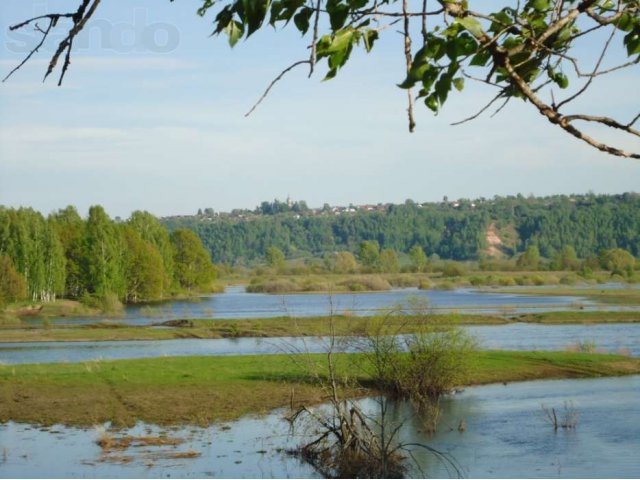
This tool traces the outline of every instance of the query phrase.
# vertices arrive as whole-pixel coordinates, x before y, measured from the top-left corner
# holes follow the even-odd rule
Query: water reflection
[[[408,404],[396,404],[392,412],[394,421],[403,421],[402,441],[425,443],[454,457],[465,476],[477,478],[637,478],[640,471],[640,437],[637,433],[640,417],[637,401],[640,396],[640,376],[617,378],[543,381],[474,387],[442,401],[443,413],[436,435],[425,434],[423,423]],[[56,477],[144,477],[301,478],[318,477],[309,467],[283,454],[282,449],[297,445],[301,437],[289,438],[282,411],[262,417],[247,417],[227,425],[208,428],[179,428],[163,433],[188,440],[177,449],[191,449],[201,454],[197,458],[146,463],[142,454],[125,465],[102,461],[96,431],[55,426],[49,429],[11,423],[0,425],[0,476],[21,478]],[[540,405],[561,406],[571,400],[580,414],[576,430],[553,430],[543,416]],[[413,476],[448,477],[450,472],[431,455],[415,450],[419,467],[412,470]],[[120,434],[131,435],[160,434],[164,431],[158,427],[141,424]],[[377,410],[377,403],[370,399],[362,402],[363,408],[373,415]],[[456,427],[462,418],[467,428],[461,433]]]

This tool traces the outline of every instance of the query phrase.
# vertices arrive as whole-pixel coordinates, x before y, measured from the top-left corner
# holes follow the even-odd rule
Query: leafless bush
[[[324,375],[319,374],[316,363],[312,374],[325,392],[329,405],[318,408],[303,406],[294,411],[292,402],[292,411],[288,418],[292,434],[302,425],[311,435],[311,440],[288,452],[306,461],[326,478],[403,478],[408,472],[407,458],[413,458],[412,451],[418,449],[426,450],[445,463],[460,476],[460,471],[450,457],[424,444],[418,443],[406,443],[399,440],[398,435],[404,425],[404,421],[391,423],[387,415],[389,400],[384,396],[379,398],[377,402],[378,408],[374,416],[366,414],[357,401],[342,398],[341,391],[345,389],[353,389],[358,382],[336,369],[335,347],[337,343],[333,327],[333,317],[329,316],[331,334],[329,341]],[[379,384],[373,386],[383,394],[387,393],[378,377],[373,379]],[[384,357],[372,355],[365,358],[365,364],[370,361],[380,361]],[[380,335],[377,339],[379,349],[386,348]]]
[[[563,411],[557,412],[555,408],[551,407],[552,408],[546,407],[543,403],[541,406],[543,412],[547,420],[553,427],[556,432],[558,428],[567,429],[574,429],[576,428],[579,416],[577,411],[573,403],[569,401],[564,403]]]

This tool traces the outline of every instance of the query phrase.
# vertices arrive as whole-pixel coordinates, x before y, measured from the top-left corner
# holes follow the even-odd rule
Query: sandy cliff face
[[[492,222],[487,229],[485,237],[488,246],[485,252],[488,256],[500,258],[505,256],[507,248],[498,233],[495,222]]]

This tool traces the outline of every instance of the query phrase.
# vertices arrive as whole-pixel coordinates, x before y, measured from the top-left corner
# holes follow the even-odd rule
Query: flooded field
[[[202,297],[198,299],[168,302],[163,304],[128,306],[123,315],[112,319],[130,325],[147,325],[167,320],[180,318],[197,319],[201,318],[222,319],[251,318],[265,318],[283,316],[319,316],[331,314],[372,315],[406,303],[411,297],[427,302],[431,310],[439,312],[488,313],[509,315],[544,311],[587,310],[600,308],[591,301],[578,295],[570,296],[528,295],[513,293],[495,293],[466,288],[462,288],[449,291],[421,290],[414,288],[397,289],[392,291],[351,294],[343,293],[330,295],[324,294],[299,294],[277,295],[246,293],[243,286],[228,287],[224,293]],[[96,322],[96,317],[51,318],[55,323],[87,324]],[[37,325],[39,319],[27,320]]]
[[[326,352],[327,340],[321,337],[280,337],[275,338],[199,339],[183,339],[152,341],[57,342],[0,343],[0,363],[10,364],[27,363],[49,363],[158,357],[167,356],[216,355],[248,355],[290,353],[294,351]],[[550,325],[516,323],[504,325],[469,326],[463,327],[477,338],[481,349],[520,350],[560,350],[575,349],[587,343],[599,351],[640,356],[640,323],[576,325]],[[342,349],[346,351],[352,348],[349,342],[343,342]]]
[[[402,441],[420,442],[449,454],[465,477],[518,478],[637,478],[640,473],[640,438],[637,434],[640,417],[637,401],[640,396],[640,376],[618,378],[542,381],[472,387],[443,401],[443,414],[436,434],[425,434],[424,424],[409,404],[403,403],[392,405],[391,422],[403,422]],[[293,437],[288,435],[288,423],[282,419],[286,411],[277,411],[265,416],[244,418],[239,421],[205,428],[183,427],[165,430],[155,426],[142,424],[127,430],[109,431],[107,425],[89,429],[81,429],[56,426],[48,428],[12,423],[0,425],[0,476],[30,478],[135,477],[247,478],[312,478],[318,476],[309,466],[287,455],[284,450],[295,446],[307,438],[301,430]],[[415,450],[416,464],[412,464],[411,476],[443,478],[452,476],[453,471],[429,454]],[[98,443],[106,435],[116,439],[131,436],[137,439],[147,437],[175,439],[163,445],[149,445],[139,440],[120,450],[105,450]],[[575,428],[554,430],[543,413],[543,406],[556,408],[561,415],[566,404],[576,416]],[[378,404],[373,398],[360,402],[369,415],[376,415]],[[466,426],[462,433],[457,427],[462,420]]]

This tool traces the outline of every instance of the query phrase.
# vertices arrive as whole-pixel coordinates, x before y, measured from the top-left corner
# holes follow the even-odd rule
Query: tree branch
[[[411,45],[410,24],[410,20],[407,14],[408,8],[408,0],[403,0],[402,8],[404,13],[403,26],[404,48],[406,67],[407,75],[410,72],[412,64]],[[416,125],[414,118],[412,92],[410,88],[407,90],[408,108],[407,106],[408,124],[409,132],[413,133]]]
[[[54,14],[43,15],[34,17],[11,27],[10,30],[13,31],[23,28],[42,19],[49,19],[49,25],[44,31],[36,24],[36,31],[39,31],[43,35],[41,40],[35,48],[27,55],[25,59],[4,78],[3,82],[5,81],[26,64],[42,46],[48,37],[52,29],[56,27],[60,19],[65,18],[69,18],[73,20],[73,25],[58,46],[50,61],[46,72],[43,81],[53,72],[62,55],[64,54],[64,61],[58,83],[59,87],[62,83],[64,78],[71,63],[71,55],[74,39],[81,32],[88,20],[92,17],[102,0],[81,0],[78,10],[74,13]]]
[[[244,116],[247,117],[251,115],[254,111],[262,102],[268,95],[277,82],[281,80],[287,73],[296,67],[302,65],[311,63],[311,60],[302,60],[294,63],[282,71],[268,86],[262,95],[259,99]]]

